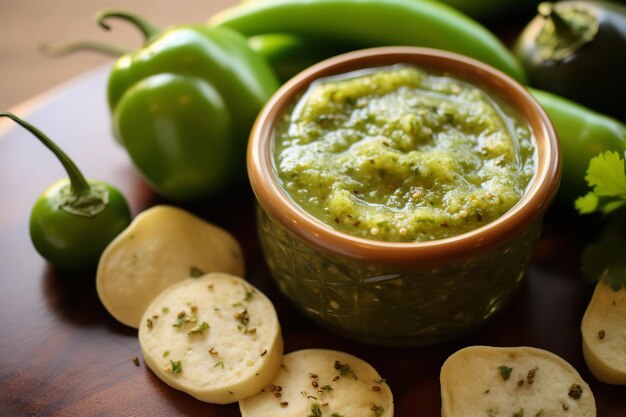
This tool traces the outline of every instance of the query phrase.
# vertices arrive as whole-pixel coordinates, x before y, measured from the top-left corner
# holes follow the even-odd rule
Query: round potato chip
[[[589,305],[583,317],[581,325],[584,358],[590,370],[597,379],[607,383],[619,385],[626,385],[626,287],[615,291],[607,284],[600,281],[597,285]]]
[[[286,354],[283,358],[283,364],[277,376],[258,395],[239,401],[242,417],[269,417],[336,416],[347,417],[353,416],[366,417],[393,417],[394,409],[392,392],[386,382],[371,365],[361,359],[349,354],[332,350],[318,349],[307,349]]]
[[[185,392],[202,401],[221,404],[234,402],[258,393],[276,374],[281,364],[283,344],[279,322],[273,306],[267,297],[244,280],[227,274],[211,273],[198,278],[190,278],[175,284],[164,291],[149,305],[142,319],[139,329],[139,340],[145,363],[162,381],[175,388]]]
[[[210,272],[221,272],[243,277],[244,271],[243,256],[238,242],[227,232],[179,208],[161,205],[153,207],[139,214],[126,229],[109,244],[101,256],[97,270],[96,283],[98,295],[104,306],[114,318],[126,325],[137,328],[147,306],[159,293],[171,285],[190,276],[198,276]]]
[[[596,417],[595,399],[588,385],[571,365],[557,355],[545,350],[529,347],[507,347],[472,346],[460,350],[449,357],[443,365],[440,374],[442,405],[441,417],[463,417],[484,416],[488,417],[561,416]]]

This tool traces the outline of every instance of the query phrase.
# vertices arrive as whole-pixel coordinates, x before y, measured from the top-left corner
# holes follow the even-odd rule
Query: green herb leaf
[[[221,362],[217,362],[214,366],[215,367],[222,367],[220,368],[224,369],[224,365],[223,361],[219,361]]]
[[[254,289],[249,288],[245,286],[244,287],[244,301],[249,301],[254,294]]]
[[[191,266],[190,269],[189,276],[193,278],[197,278],[202,276],[206,273],[202,270],[194,266]]]
[[[626,175],[624,171],[624,161],[617,152],[608,151],[595,157],[590,160],[589,167],[585,178],[589,185],[594,188],[594,193],[599,196],[606,196],[610,197],[622,195],[626,193]]]
[[[209,324],[206,322],[202,322],[201,324],[196,326],[189,331],[188,334],[189,335],[197,334],[201,334],[206,330],[210,328]]]
[[[580,214],[588,214],[593,213],[597,209],[599,202],[599,198],[594,192],[589,192],[584,196],[580,197],[575,200],[575,207]]]
[[[180,360],[178,361],[174,361],[170,360],[171,366],[171,372],[175,374],[178,374],[182,372],[182,364]]]
[[[322,415],[322,411],[320,407],[320,404],[316,402],[314,402],[311,406],[311,414],[307,417],[321,417]]]
[[[250,318],[247,309],[244,309],[244,310],[235,314],[235,318],[242,324],[240,325],[246,326],[249,324]]]
[[[626,174],[624,170],[624,161],[617,152],[607,151],[591,159],[588,166],[587,174],[585,178],[592,190],[586,195],[578,198],[575,202],[576,209],[582,214],[588,214],[598,211],[607,214],[626,204]]]
[[[331,417],[343,417],[341,414],[337,413],[333,413],[332,412]]]
[[[506,381],[510,378],[511,374],[511,373],[513,369],[504,365],[502,365],[498,367],[498,370],[503,380]]]
[[[332,386],[328,385],[325,385],[320,387],[320,389],[323,391],[331,391],[333,390]]]
[[[616,291],[623,287],[626,288],[626,244],[626,213],[620,212],[618,216],[613,216],[609,221],[596,241],[586,247],[582,253],[581,266],[583,277],[590,282],[602,281],[609,285]]]
[[[338,370],[342,376],[351,376],[355,379],[359,379],[357,377],[352,370],[349,365],[340,363],[340,362],[336,360],[334,364],[334,369]]]

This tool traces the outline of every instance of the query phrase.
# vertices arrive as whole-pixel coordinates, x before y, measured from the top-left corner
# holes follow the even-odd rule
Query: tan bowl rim
[[[561,175],[561,160],[557,136],[550,120],[544,111],[524,87],[503,73],[485,64],[464,56],[444,51],[417,47],[381,47],[356,51],[337,56],[321,62],[300,73],[283,85],[268,102],[260,113],[252,129],[248,146],[247,167],[252,188],[262,209],[274,220],[300,240],[322,252],[378,265],[415,266],[434,265],[466,259],[479,255],[490,249],[507,243],[540,220],[556,194]],[[537,155],[537,170],[524,196],[513,208],[496,220],[472,231],[449,238],[424,242],[408,243],[386,242],[356,237],[336,230],[309,215],[296,205],[280,186],[273,167],[271,151],[275,120],[299,92],[303,92],[314,79],[364,68],[386,66],[401,63],[414,64],[429,69],[444,71],[474,83],[502,96],[526,119],[536,139]]]

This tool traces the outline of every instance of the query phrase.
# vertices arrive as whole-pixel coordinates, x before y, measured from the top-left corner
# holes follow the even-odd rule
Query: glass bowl
[[[257,225],[264,256],[270,271],[280,289],[298,308],[315,321],[344,335],[373,344],[394,345],[419,345],[437,343],[462,335],[474,329],[502,308],[520,286],[531,258],[534,243],[539,235],[543,217],[557,190],[560,178],[561,162],[557,138],[549,118],[528,92],[519,84],[499,71],[467,57],[432,49],[409,47],[385,47],[357,51],[335,57],[310,67],[286,83],[270,100],[259,115],[250,135],[247,164],[250,181],[257,200]],[[525,120],[536,140],[536,172],[521,200],[509,211],[494,221],[470,232],[444,239],[414,243],[395,243],[359,238],[333,229],[305,213],[282,189],[273,165],[273,138],[275,125],[285,109],[316,79],[366,68],[387,66],[400,63],[412,64],[428,70],[443,72],[476,85],[496,95],[514,109]]]

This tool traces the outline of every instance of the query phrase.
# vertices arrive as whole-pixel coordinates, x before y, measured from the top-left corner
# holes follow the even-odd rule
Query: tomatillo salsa
[[[286,192],[304,211],[335,229],[359,237],[394,242],[416,242],[447,238],[476,229],[500,217],[521,199],[535,171],[535,142],[527,124],[502,102],[477,86],[445,74],[435,74],[410,65],[396,65],[351,72],[317,80],[281,117],[275,131],[274,162],[279,181]]]

